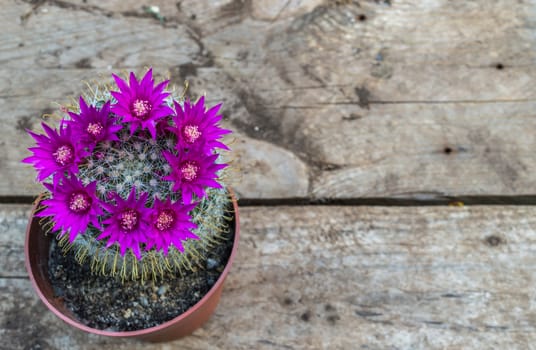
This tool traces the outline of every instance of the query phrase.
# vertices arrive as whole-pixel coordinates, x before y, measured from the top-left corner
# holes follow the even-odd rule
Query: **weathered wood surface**
[[[224,101],[225,126],[235,130],[234,155],[239,171],[233,184],[242,198],[355,199],[365,197],[430,200],[446,197],[536,196],[536,169],[536,65],[536,5],[533,1],[365,0],[231,0],[171,1],[3,0],[0,15],[0,117],[3,127],[0,139],[0,199],[34,195],[40,190],[31,168],[20,163],[32,141],[23,130],[39,130],[39,118],[82,92],[84,79],[109,79],[111,71],[139,71],[150,65],[180,88],[188,79],[192,96],[206,93],[210,102]],[[421,207],[285,206],[242,208],[242,242],[221,303],[210,322],[191,336],[169,344],[152,345],[90,336],[68,328],[45,309],[31,288],[24,269],[23,238],[29,206],[0,204],[0,349],[167,349],[171,348],[204,349],[536,349],[536,206]],[[158,5],[165,19],[149,14],[143,5]]]
[[[236,131],[235,152],[243,175],[234,185],[244,198],[337,198],[386,197],[432,199],[444,196],[527,195],[535,194],[536,148],[535,22],[536,6],[532,1],[493,0],[463,1],[434,0],[300,1],[290,0],[152,1],[167,18],[160,20],[151,15],[136,1],[55,0],[47,1],[4,0],[0,14],[0,120],[4,126],[0,146],[0,195],[34,195],[38,190],[31,167],[19,164],[32,140],[24,134],[24,128],[39,129],[39,117],[52,109],[51,101],[62,102],[82,92],[83,81],[101,74],[107,80],[111,71],[137,69],[150,66],[165,74],[179,87],[188,78],[194,95],[206,92],[212,102],[223,100],[226,125]]]
[[[24,225],[29,206],[4,206],[0,207],[0,267],[0,336],[3,348],[122,349],[412,349],[533,349],[536,342],[536,207],[325,207],[259,207],[242,209],[242,238],[237,259],[227,281],[221,303],[210,322],[191,336],[172,343],[153,345],[94,337],[67,328],[40,303],[26,278],[15,277],[25,275],[22,254],[9,254],[22,250]]]

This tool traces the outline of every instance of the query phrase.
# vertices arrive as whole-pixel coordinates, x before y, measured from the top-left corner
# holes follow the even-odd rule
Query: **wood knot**
[[[340,316],[336,314],[334,315],[330,315],[326,317],[326,319],[330,325],[334,325],[340,320]]]
[[[305,322],[309,322],[309,321],[311,317],[312,316],[310,311],[308,310],[304,312],[300,317],[301,320]]]
[[[485,238],[486,243],[490,246],[495,247],[503,243],[504,243],[502,238],[498,236],[494,235],[491,235]]]
[[[331,312],[329,311],[335,311],[335,309],[332,305],[328,303],[327,305],[326,303],[324,307],[325,311]]]

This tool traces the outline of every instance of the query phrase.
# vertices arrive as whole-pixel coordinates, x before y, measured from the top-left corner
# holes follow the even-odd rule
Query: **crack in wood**
[[[283,105],[279,106],[271,105],[264,105],[260,104],[256,107],[268,110],[273,109],[304,109],[308,110],[313,109],[317,109],[326,106],[331,106],[346,105],[350,106],[355,105],[359,106],[365,109],[370,109],[370,105],[410,105],[414,104],[416,105],[420,104],[431,105],[454,104],[488,104],[511,103],[520,103],[535,102],[536,98],[527,98],[525,99],[504,99],[482,100],[391,100],[393,101],[385,100],[366,100],[366,104],[363,100],[355,101],[345,101],[323,102],[318,102],[317,104],[299,105]]]
[[[178,24],[184,24],[177,18],[159,17],[148,11],[146,7],[142,6],[138,10],[118,11],[110,11],[98,6],[79,4],[58,0],[23,0],[23,2],[33,5],[31,9],[20,17],[22,23],[25,24],[30,19],[32,15],[36,14],[38,9],[45,5],[53,6],[58,8],[85,12],[108,17],[112,17],[116,15],[120,15],[124,17],[130,17],[146,19],[153,19],[155,24],[157,24],[165,28],[172,28]]]
[[[114,12],[108,11],[100,7],[91,5],[81,5],[59,0],[39,0],[37,1],[27,0],[22,1],[32,5],[32,9],[20,17],[23,24],[27,22],[36,12],[39,8],[46,4],[52,6],[60,8],[87,12],[92,14],[96,14],[103,15],[107,17],[113,16]]]
[[[358,105],[364,108],[373,104],[442,104],[484,104],[507,103],[519,103],[532,102],[536,101],[536,98],[526,98],[522,99],[503,99],[481,100],[395,100],[391,101],[387,100],[366,100],[366,104],[360,100],[358,101],[344,101],[326,102],[322,102],[318,103],[318,106],[329,105]],[[315,106],[307,106],[312,108]],[[302,107],[300,106],[294,106],[297,107]]]

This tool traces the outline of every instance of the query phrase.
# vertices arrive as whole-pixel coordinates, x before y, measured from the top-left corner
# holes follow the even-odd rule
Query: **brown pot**
[[[91,328],[79,322],[75,316],[64,304],[61,299],[54,296],[48,272],[48,265],[49,249],[52,236],[45,234],[39,223],[39,218],[33,216],[39,202],[37,200],[31,213],[26,233],[25,250],[25,265],[34,288],[45,305],[56,315],[71,326],[90,333],[113,337],[133,338],[143,340],[156,342],[173,340],[190,334],[205,323],[213,313],[220,299],[224,281],[236,256],[239,236],[239,219],[237,201],[231,190],[234,213],[234,241],[231,254],[225,268],[216,282],[205,296],[187,311],[173,319],[157,326],[140,330],[119,332],[108,331]]]

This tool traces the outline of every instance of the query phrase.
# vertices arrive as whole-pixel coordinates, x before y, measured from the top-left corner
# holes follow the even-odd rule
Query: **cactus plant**
[[[222,141],[222,137],[231,132],[218,126],[222,116],[218,114],[220,104],[207,109],[204,96],[193,102],[182,95],[167,91],[168,80],[155,84],[150,68],[140,80],[131,72],[127,81],[113,74],[114,84],[89,85],[88,91],[76,102],[61,108],[63,115],[56,130],[43,122],[44,135],[28,131],[38,144],[29,149],[33,154],[22,161],[33,165],[37,172],[37,179],[46,189],[41,209],[36,215],[42,217],[48,230],[55,233],[64,251],[73,250],[79,264],[90,264],[93,272],[114,276],[121,279],[143,280],[165,278],[203,265],[203,258],[209,249],[225,238],[230,194],[223,183],[227,166],[220,151],[229,149]]]

